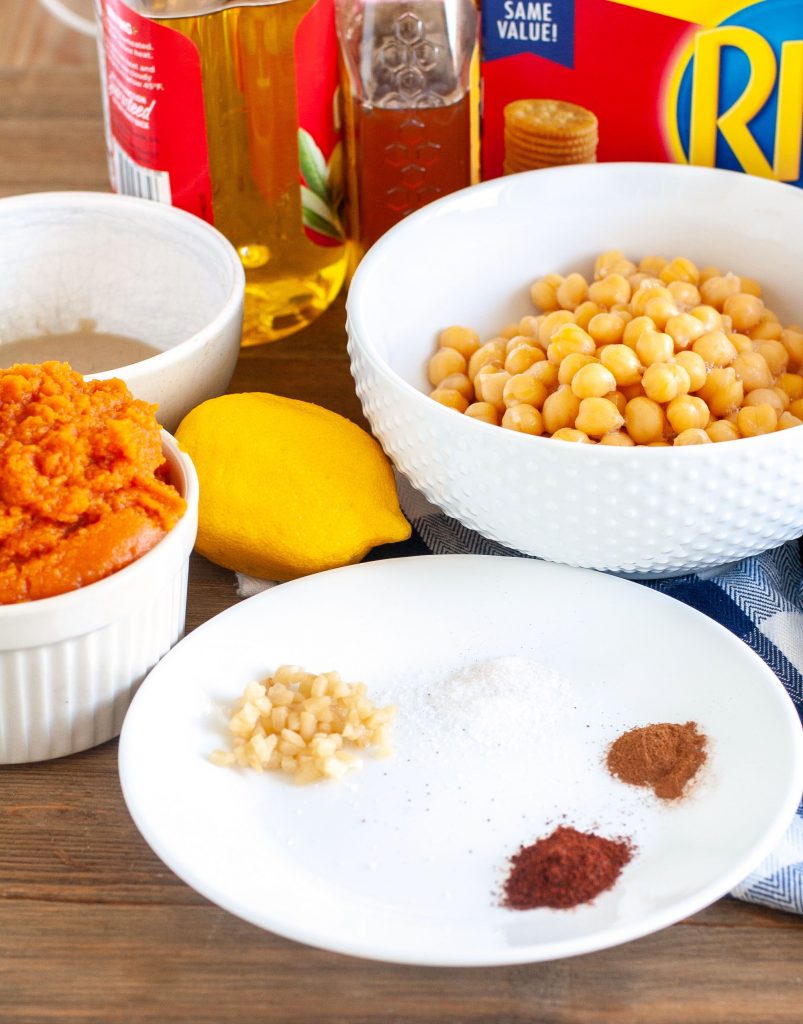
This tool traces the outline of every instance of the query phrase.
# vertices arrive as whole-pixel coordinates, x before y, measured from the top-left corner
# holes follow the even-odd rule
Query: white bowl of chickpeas
[[[509,176],[448,196],[406,219],[370,249],[355,275],[348,298],[349,349],[358,393],[372,428],[398,469],[436,505],[472,529],[515,550],[563,563],[642,576],[663,576],[731,562],[803,534],[803,429],[803,348],[803,236],[793,226],[803,222],[803,191],[733,172],[672,165],[630,163],[568,166]]]

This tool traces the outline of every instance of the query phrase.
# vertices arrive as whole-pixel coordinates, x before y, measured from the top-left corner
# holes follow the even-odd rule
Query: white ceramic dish
[[[159,355],[91,377],[122,377],[136,397],[158,404],[158,422],[173,431],[186,413],[203,400],[222,394],[230,381],[239,352],[245,279],[242,265],[234,248],[215,228],[196,217],[167,205],[131,197],[100,193],[60,192],[0,198],[0,361],[3,342],[45,333],[71,333],[84,321],[92,321],[99,332],[136,338],[160,349]]]
[[[145,555],[113,575],[75,591],[45,599],[0,607],[0,764],[30,762],[62,756],[92,747],[118,735],[130,700],[145,675],[180,637],[184,628],[189,558],[197,531],[198,481],[193,465],[171,436],[163,432],[163,449],[171,468],[171,479],[187,501],[187,511],[172,530]]]
[[[724,563],[764,550],[803,533],[803,430],[790,430],[734,443],[666,449],[631,449],[558,443],[489,427],[430,401],[425,371],[440,328],[456,323],[471,325],[486,339],[533,309],[527,292],[531,282],[547,272],[590,271],[596,253],[616,246],[637,259],[647,254],[678,255],[750,275],[763,282],[767,304],[787,323],[803,321],[798,269],[803,262],[803,237],[787,228],[803,218],[803,191],[738,173],[672,165],[606,163],[555,168],[496,179],[437,201],[397,225],[367,253],[355,276],[348,295],[349,347],[358,394],[373,431],[398,468],[426,497],[465,525],[513,549],[555,561],[624,573],[660,576]]]
[[[372,563],[331,571],[278,587],[230,609],[196,630],[163,659],[138,692],[124,724],[119,751],[122,790],[134,821],[152,848],[182,879],[213,901],[253,923],[302,942],[364,957],[417,964],[476,965],[519,963],[573,955],[625,942],[671,924],[720,897],[749,872],[776,843],[795,811],[803,779],[803,741],[797,713],[776,677],[746,646],[714,622],[665,596],[613,577],[529,560],[471,556],[429,556]],[[234,702],[250,679],[260,677],[284,661],[367,681],[372,700],[401,700],[401,713],[394,728],[395,758],[371,761],[342,782],[299,787],[279,776],[213,766],[207,756],[223,743],[223,707]],[[578,709],[505,758],[509,735],[499,735],[500,752],[467,748],[458,735],[421,735],[421,719],[410,720],[403,701],[469,661],[511,654],[532,658],[560,671],[575,690]],[[632,837],[639,850],[613,890],[576,910],[515,912],[497,906],[507,855],[553,829],[561,813],[576,827]],[[696,720],[710,737],[710,759],[690,797],[671,807],[611,779],[600,765],[607,744],[625,729],[653,722]]]

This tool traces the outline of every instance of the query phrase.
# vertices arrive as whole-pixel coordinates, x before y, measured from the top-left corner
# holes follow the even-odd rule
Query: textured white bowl
[[[660,164],[597,164],[542,170],[491,181],[435,202],[396,226],[367,253],[354,278],[347,301],[349,349],[358,394],[372,429],[399,470],[435,504],[467,526],[515,550],[572,565],[642,575],[660,576],[720,564],[764,550],[803,533],[803,430],[794,429],[729,443],[675,448],[626,448],[569,444],[495,428],[445,408],[427,397],[426,367],[440,329],[451,324],[469,324],[489,339],[505,324],[533,311],[527,292],[532,281],[548,272],[590,271],[597,252],[618,247],[636,259],[648,254],[679,255],[758,278],[765,287],[764,298],[785,323],[803,321],[803,232],[803,192],[792,187],[731,172]]]
[[[172,481],[187,501],[187,511],[172,530],[144,556],[109,577],[72,592],[32,602],[0,606],[0,764],[36,761],[62,756],[92,747],[118,735],[129,703],[145,675],[180,638],[184,628],[189,558],[197,531],[198,481],[193,465],[171,436],[163,432],[163,449],[171,468]]]
[[[137,363],[88,376],[123,379],[136,397],[158,404],[158,422],[173,431],[186,413],[200,402],[223,393],[230,382],[239,352],[245,278],[236,250],[215,228],[188,213],[160,203],[106,193],[59,192],[9,197],[0,200],[0,356],[3,342],[45,333],[70,333],[84,320],[94,321],[97,331],[134,337],[163,351]]]

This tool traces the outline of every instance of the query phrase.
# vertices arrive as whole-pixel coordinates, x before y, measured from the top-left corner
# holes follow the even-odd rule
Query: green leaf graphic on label
[[[300,127],[298,131],[299,153],[299,162],[303,177],[308,187],[324,202],[328,203],[330,198],[327,177],[327,166],[319,148],[310,134]]]
[[[311,135],[300,127],[298,131],[299,149],[299,163],[305,185],[301,184],[301,195],[303,222],[307,227],[327,237],[340,241],[344,240],[345,235],[339,216],[339,208],[343,198],[342,181],[342,150],[339,143],[334,149],[328,165]]]

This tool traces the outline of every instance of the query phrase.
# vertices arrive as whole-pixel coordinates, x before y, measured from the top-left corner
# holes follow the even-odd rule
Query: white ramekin
[[[189,558],[197,533],[198,481],[192,462],[170,435],[163,431],[163,451],[171,467],[172,481],[187,501],[187,511],[172,530],[143,557],[105,579],[63,595],[20,604],[0,606],[0,764],[31,762],[58,757],[96,746],[119,734],[129,703],[144,676],[180,638],[184,628]]]

